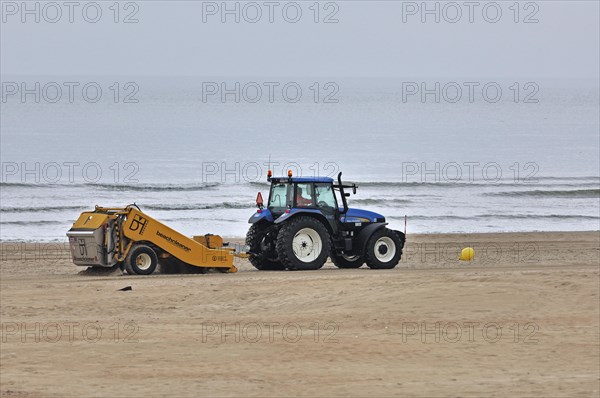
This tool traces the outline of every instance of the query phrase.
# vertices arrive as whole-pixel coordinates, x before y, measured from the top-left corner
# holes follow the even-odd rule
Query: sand
[[[0,267],[1,291],[0,395],[9,397],[174,396],[458,396],[597,397],[600,393],[600,315],[599,294],[600,234],[596,232],[573,233],[533,233],[410,235],[405,255],[397,269],[378,271],[368,269],[340,270],[329,264],[322,270],[310,272],[257,272],[244,260],[238,260],[238,274],[124,276],[117,272],[82,272],[57,245],[3,243]],[[475,247],[476,257],[472,263],[458,262],[458,249],[468,245]],[[130,285],[132,290],[118,291]]]

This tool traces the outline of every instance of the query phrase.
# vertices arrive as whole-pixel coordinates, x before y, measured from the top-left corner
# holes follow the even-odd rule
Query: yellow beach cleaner
[[[459,260],[464,261],[472,261],[474,258],[474,249],[470,247],[465,247],[467,248],[463,248],[460,255]]]
[[[183,269],[189,266],[201,269],[213,268],[222,272],[237,272],[233,259],[241,254],[235,247],[230,247],[220,236],[210,234],[188,237],[172,229],[144,213],[135,203],[122,208],[111,208],[96,206],[94,210],[83,212],[67,233],[73,261],[77,266],[106,267],[121,266],[131,275],[149,275],[155,271],[159,263],[172,269]]]

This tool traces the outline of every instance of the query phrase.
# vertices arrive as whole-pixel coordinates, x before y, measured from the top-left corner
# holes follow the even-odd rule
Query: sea
[[[348,199],[350,206],[383,213],[391,227],[411,233],[445,233],[600,230],[600,117],[599,84],[598,80],[474,79],[383,78],[183,77],[87,76],[3,76],[0,128],[1,179],[0,184],[0,241],[65,242],[66,233],[81,212],[96,206],[121,207],[134,203],[151,216],[187,235],[218,234],[229,237],[245,236],[258,192],[268,198],[267,169],[275,175],[328,176],[358,185],[357,192]]]

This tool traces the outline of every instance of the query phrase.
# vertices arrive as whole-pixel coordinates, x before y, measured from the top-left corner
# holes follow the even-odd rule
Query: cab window
[[[337,204],[334,192],[331,184],[315,184],[315,195],[317,206],[321,208],[328,209],[337,209]]]
[[[295,199],[296,207],[314,207],[313,192],[313,188],[312,184],[308,183],[298,183],[296,186],[296,192]]]
[[[286,183],[282,183],[278,184],[272,184],[269,199],[268,208],[275,211],[284,211],[290,202],[290,197],[291,185]]]

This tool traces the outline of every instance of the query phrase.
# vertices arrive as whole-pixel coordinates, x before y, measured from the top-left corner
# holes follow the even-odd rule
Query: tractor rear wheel
[[[265,252],[272,243],[273,247],[275,243],[270,241],[275,238],[270,235],[276,232],[266,232],[267,227],[253,223],[247,233],[245,244],[249,247],[249,252],[248,259],[253,266],[259,270],[284,270],[285,268],[281,262],[268,258]]]
[[[144,245],[135,245],[130,250],[124,262],[125,269],[129,275],[149,275],[153,273],[157,267],[158,263],[158,258],[156,253],[150,246]]]
[[[353,269],[360,268],[365,262],[363,257],[359,255],[351,256],[343,254],[337,254],[331,253],[331,259],[335,266],[339,268],[346,269]]]
[[[373,269],[392,269],[397,265],[401,257],[403,244],[397,234],[393,231],[386,228],[382,228],[373,233],[367,243],[366,252],[366,261],[368,266]]]
[[[325,226],[321,222],[314,218],[300,216],[284,224],[279,233],[276,246],[278,257],[284,266],[290,270],[313,270],[320,269],[324,264],[329,254],[329,234]]]

